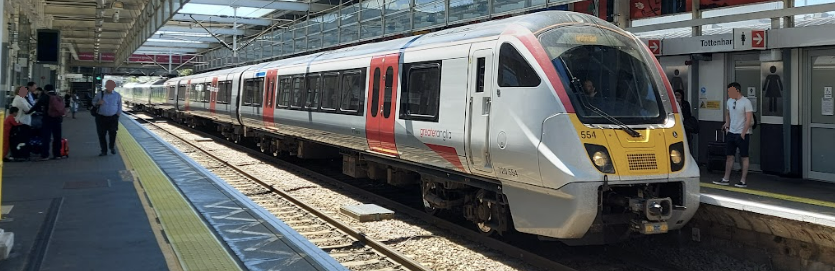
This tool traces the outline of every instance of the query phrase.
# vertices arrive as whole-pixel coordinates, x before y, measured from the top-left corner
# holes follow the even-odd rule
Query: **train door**
[[[368,106],[366,116],[366,129],[367,141],[371,150],[372,151],[395,156],[399,156],[396,146],[394,132],[396,113],[398,77],[399,53],[389,54],[390,55],[372,57],[369,79]]]
[[[468,100],[468,121],[466,145],[466,152],[470,166],[472,172],[477,173],[492,175],[493,169],[490,157],[489,144],[490,116],[492,97],[493,76],[491,70],[493,59],[493,48],[478,48],[475,44],[471,50],[469,65],[468,86],[469,99]]]
[[[192,89],[191,80],[188,80],[185,87],[184,95],[184,105],[185,111],[190,111],[190,101],[189,99],[193,97],[190,97],[191,93],[190,93]]]
[[[216,107],[218,91],[218,77],[213,77],[210,88],[209,89],[209,103],[210,115],[214,117],[216,111]]]
[[[274,107],[277,78],[277,69],[268,70],[266,77],[266,82],[264,85],[264,101],[262,102],[263,108],[263,116],[264,126],[269,127],[274,127],[274,119],[275,105]]]

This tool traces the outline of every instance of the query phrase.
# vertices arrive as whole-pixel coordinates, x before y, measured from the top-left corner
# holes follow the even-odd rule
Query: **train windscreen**
[[[557,28],[541,33],[539,39],[561,79],[578,116],[582,122],[597,124],[615,124],[620,121],[624,124],[661,124],[665,119],[664,106],[659,92],[662,88],[655,79],[654,64],[648,62],[647,54],[642,46],[634,39],[616,32],[589,25],[577,25]]]

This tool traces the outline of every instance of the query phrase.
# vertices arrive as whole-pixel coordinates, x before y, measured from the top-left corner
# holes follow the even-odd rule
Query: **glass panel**
[[[835,129],[821,128],[811,128],[811,166],[811,171],[827,173],[835,173],[835,141],[831,140],[835,137]],[[813,100],[813,103],[820,103],[820,100],[816,101]]]
[[[284,43],[282,53],[283,55],[292,54],[294,51],[294,47],[293,49],[294,44],[293,41],[289,41],[289,42]]]
[[[386,0],[385,6],[386,14],[389,14],[394,13],[400,11],[404,11],[409,9],[410,0]]]
[[[319,99],[318,95],[320,88],[320,77],[318,73],[308,77],[308,84],[307,101],[304,108],[314,109],[318,109]]]
[[[362,105],[363,95],[363,85],[364,81],[361,73],[347,73],[343,75],[341,85],[341,93],[342,97],[341,110],[344,111],[357,111]]]
[[[339,86],[339,79],[338,74],[334,73],[329,74],[325,74],[323,77],[323,83],[321,98],[322,96],[322,109],[330,109],[334,110],[338,108],[339,94],[338,88]]]
[[[340,29],[340,36],[341,34],[340,40],[341,38],[340,43],[346,43],[353,42],[357,40],[358,40],[358,28],[357,24],[353,24],[351,25],[343,25]]]
[[[295,42],[295,53],[301,52],[306,50],[307,46],[307,44],[306,39],[302,38],[301,39],[297,39],[293,42]]]
[[[303,77],[294,77],[293,80],[292,87],[293,93],[292,91],[291,102],[291,107],[301,107],[303,104],[305,91],[304,90],[302,82]]]
[[[416,7],[414,13],[414,28],[417,29],[425,28],[437,25],[441,25],[446,23],[445,12],[445,5],[443,0],[439,1],[435,1],[431,2],[423,0],[416,0]],[[428,2],[428,4],[422,5],[418,5],[419,2]]]
[[[321,48],[322,39],[321,38],[321,33],[316,33],[318,34],[310,35],[308,37],[308,46],[307,48],[313,50],[311,49],[316,49]]]
[[[385,77],[383,109],[383,114],[384,118],[389,118],[391,113],[392,102],[393,82],[394,75],[393,74],[393,67],[388,67],[386,71]]]
[[[494,13],[500,13],[519,9],[523,9],[526,8],[525,4],[526,0],[493,0],[494,8]]]
[[[388,14],[385,16],[386,24],[385,34],[395,34],[404,32],[410,30],[410,12],[406,11],[392,14]]]
[[[489,6],[487,1],[460,0],[450,0],[449,21],[452,22],[473,19],[481,16],[485,16],[489,14]]]
[[[367,39],[374,38],[378,37],[382,35],[381,19],[377,18],[379,19],[375,19],[368,21],[363,22],[360,24],[361,34],[361,39]]]
[[[379,100],[380,82],[380,78],[381,74],[379,68],[375,68],[373,75],[371,102],[370,113],[372,117],[376,117],[378,113],[379,109]]]
[[[666,117],[661,97],[661,88],[656,80],[660,76],[652,64],[646,62],[651,58],[643,45],[630,38],[600,28],[589,26],[566,26],[557,31],[551,30],[540,35],[539,39],[565,85],[569,98],[583,123],[613,123],[604,115],[609,115],[626,124],[638,124],[663,123]]]
[[[377,0],[367,0],[363,2],[362,1],[361,20],[365,20],[382,17],[381,6],[381,1]]]
[[[328,31],[323,33],[323,46],[325,47],[329,47],[335,45],[339,43],[339,34],[338,30],[334,30],[332,31]]]
[[[326,14],[321,17],[320,16],[322,23],[323,21],[323,28],[326,32],[326,30],[330,30],[338,28],[339,24],[339,18],[338,13],[334,12],[332,13]]]
[[[359,6],[355,5],[352,5],[348,6],[344,6],[341,10],[341,16],[340,14],[341,23],[343,26],[349,24],[358,22],[358,18]]]
[[[812,83],[809,91],[811,98],[811,104],[810,108],[811,112],[811,123],[831,124],[835,124],[835,116],[827,115],[829,113],[823,111],[824,98],[826,98],[827,88],[829,91],[829,98],[833,98],[833,88],[835,88],[835,76],[832,75],[835,73],[835,56],[817,56],[812,61],[813,63],[811,79]],[[828,104],[831,99],[830,100],[826,100]]]

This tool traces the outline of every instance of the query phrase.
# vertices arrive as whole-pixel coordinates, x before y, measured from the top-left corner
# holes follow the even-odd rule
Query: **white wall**
[[[694,107],[699,107],[699,120],[704,121],[723,121],[723,109],[725,104],[725,100],[727,81],[726,63],[727,54],[721,53],[716,53],[712,55],[712,61],[699,61],[699,82],[700,100],[692,102]],[[703,108],[700,106],[703,100],[706,103],[710,101],[719,102],[719,109],[714,109]],[[705,92],[701,93],[701,88],[705,88]]]

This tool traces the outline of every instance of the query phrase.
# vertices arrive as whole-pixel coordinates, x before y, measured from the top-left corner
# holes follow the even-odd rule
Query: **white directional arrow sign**
[[[661,41],[659,40],[648,40],[647,43],[648,47],[654,55],[661,55],[662,53]]]
[[[752,30],[751,33],[753,38],[753,42],[750,47],[757,49],[757,48],[761,49],[765,49],[766,45],[766,35],[764,30]]]

